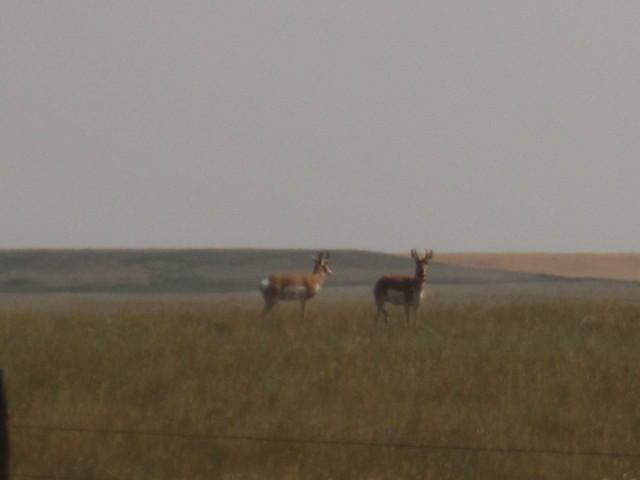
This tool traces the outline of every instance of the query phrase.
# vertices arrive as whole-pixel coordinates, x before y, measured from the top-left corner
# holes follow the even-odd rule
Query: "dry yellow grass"
[[[387,479],[538,479],[543,478],[634,479],[640,471],[640,456],[563,455],[567,451],[640,453],[640,385],[632,380],[640,376],[640,306],[628,302],[567,300],[541,303],[429,305],[419,311],[418,327],[407,329],[398,315],[385,327],[372,321],[371,303],[316,303],[303,322],[295,305],[285,306],[264,322],[258,320],[259,307],[230,305],[124,303],[103,308],[61,304],[47,309],[0,307],[0,365],[8,368],[8,388],[13,441],[13,472],[16,478],[92,478],[117,479]],[[185,433],[187,437],[32,430],[29,425],[73,426],[88,429]],[[235,440],[197,437],[209,434],[346,441],[359,445]],[[367,444],[429,444],[444,448],[399,448],[362,445]]]
[[[520,272],[537,273],[579,278],[596,278],[633,281],[640,281],[640,254],[624,253],[617,254],[601,253],[438,253],[436,260],[443,263],[479,268],[486,268]]]

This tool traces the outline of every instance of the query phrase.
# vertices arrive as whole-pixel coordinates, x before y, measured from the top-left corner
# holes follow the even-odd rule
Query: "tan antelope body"
[[[318,252],[312,258],[314,262],[314,267],[311,273],[307,274],[287,273],[271,275],[261,281],[259,287],[265,302],[263,313],[264,316],[275,306],[278,301],[289,301],[296,300],[300,302],[302,311],[302,316],[304,317],[306,302],[317,294],[320,290],[324,282],[326,276],[332,274],[328,264],[329,252]]]
[[[415,249],[411,251],[411,256],[415,263],[416,268],[414,276],[405,276],[401,275],[383,276],[376,282],[373,293],[375,302],[377,308],[376,321],[382,313],[387,323],[389,315],[384,307],[386,303],[404,306],[407,325],[410,325],[410,318],[412,313],[415,321],[416,313],[425,292],[426,271],[429,262],[433,256],[433,251],[426,251],[423,258],[419,257]]]

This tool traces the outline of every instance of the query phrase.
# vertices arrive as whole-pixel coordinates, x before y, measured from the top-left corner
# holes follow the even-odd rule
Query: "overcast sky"
[[[0,222],[0,247],[246,247],[359,248],[393,252],[421,246],[441,251],[639,251],[640,234],[640,2],[619,0],[465,1],[301,1],[12,1],[4,0],[0,20]]]

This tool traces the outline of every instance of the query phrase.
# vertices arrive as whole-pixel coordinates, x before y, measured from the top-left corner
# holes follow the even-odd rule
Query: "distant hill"
[[[437,258],[444,263],[455,265],[486,269],[494,269],[518,272],[537,273],[577,278],[593,278],[632,281],[640,281],[640,254],[622,253],[440,253]]]
[[[259,281],[269,273],[281,271],[310,271],[312,250],[205,249],[90,250],[0,250],[0,292],[35,293],[66,292],[152,293],[165,292],[238,292],[256,289]],[[396,255],[356,250],[331,250],[331,264],[336,273],[327,281],[330,286],[371,286],[380,275],[391,273],[414,273],[411,260]],[[530,282],[550,282],[559,281],[555,276],[477,268],[434,262],[429,271],[429,282],[435,284],[520,284]]]

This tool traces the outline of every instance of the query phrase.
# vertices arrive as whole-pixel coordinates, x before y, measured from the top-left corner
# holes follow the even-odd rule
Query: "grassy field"
[[[567,299],[529,303],[499,303],[433,304],[421,309],[417,328],[407,329],[397,309],[389,326],[373,323],[370,303],[318,301],[309,306],[308,318],[301,322],[296,305],[285,305],[268,320],[258,320],[258,305],[242,306],[238,303],[113,301],[102,304],[64,301],[42,305],[6,305],[0,309],[0,364],[7,369],[14,473],[22,476],[57,475],[72,478],[129,479],[340,479],[344,478],[507,479],[640,479],[640,457],[574,454],[558,452],[640,453],[640,304],[624,301]],[[210,438],[213,435],[328,441],[339,443],[309,443]],[[111,432],[42,431],[32,426],[70,427]],[[113,432],[157,432],[161,436]],[[421,444],[439,448],[410,448]]]

